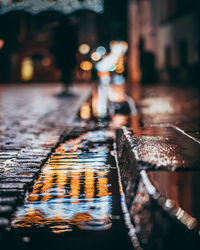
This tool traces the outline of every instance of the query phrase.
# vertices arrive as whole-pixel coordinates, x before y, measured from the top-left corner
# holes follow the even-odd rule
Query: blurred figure
[[[139,57],[140,63],[141,79],[141,83],[146,84],[151,83],[155,83],[156,81],[156,76],[155,61],[155,57],[153,53],[145,50],[145,42],[144,38],[141,37],[139,43],[138,47],[140,55],[140,59]]]
[[[199,88],[200,88],[200,40],[197,45],[196,52],[196,56],[195,61],[190,68],[189,81],[190,85],[191,83],[193,84]]]
[[[71,23],[67,20],[65,20],[56,27],[54,35],[54,42],[52,47],[52,51],[55,57],[55,61],[56,65],[61,72],[61,80],[64,85],[64,89],[60,96],[69,96],[73,95],[69,92],[69,86],[71,85],[73,78],[73,72],[76,65],[76,61],[77,41],[77,36],[76,27]]]

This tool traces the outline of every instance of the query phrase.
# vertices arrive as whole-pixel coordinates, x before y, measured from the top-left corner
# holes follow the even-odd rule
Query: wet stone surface
[[[172,209],[174,210],[174,214],[180,222],[182,222],[189,229],[194,229],[200,231],[200,183],[199,184],[200,176],[200,172],[193,172],[189,171],[185,172],[153,171],[148,171],[147,173],[150,180],[152,184],[161,195],[161,196],[165,197],[165,204],[166,208]]]
[[[185,87],[181,86],[165,85],[158,84],[160,85],[149,86],[143,87],[142,92],[142,96],[138,107],[139,115],[142,121],[145,125],[150,124],[170,124],[176,126],[199,141],[200,137],[199,135],[200,129],[200,92],[198,88]]]
[[[146,179],[145,172],[143,172],[138,185],[137,193],[129,207],[129,211],[132,223],[135,225],[136,232],[141,244],[144,249],[162,249],[166,250],[171,249],[199,249],[200,245],[200,241],[199,234],[198,230],[194,230],[195,220],[191,215],[186,212],[180,207],[176,206],[172,203],[178,200],[170,200],[163,196],[158,192],[151,187]],[[174,188],[173,184],[171,188]],[[165,185],[166,183],[162,184]]]
[[[136,233],[141,245],[145,249],[199,249],[200,245],[199,228],[199,189],[199,150],[199,143],[170,127],[160,127],[152,126],[150,127],[138,128],[132,131],[125,128],[117,130],[117,151],[122,183],[131,222],[134,226]],[[145,170],[148,170],[146,175]]]
[[[117,170],[113,153],[113,144],[114,134],[111,130],[104,128],[83,132],[71,131],[72,138],[69,137],[65,142],[59,145],[44,166],[40,175],[24,204],[18,208],[12,221],[12,225],[11,230],[3,235],[3,239],[1,243],[5,245],[7,249],[35,249],[38,245],[38,240],[40,240],[40,249],[47,249],[63,249],[63,244],[67,244],[67,249],[132,249],[132,245],[128,236],[128,231],[125,226],[120,204],[120,196],[118,182]],[[8,242],[7,237],[13,241]]]
[[[175,125],[189,123],[194,125],[199,123],[200,113],[199,115],[200,103],[200,94],[199,89],[195,88],[188,87],[168,85],[164,85],[158,84],[159,85],[149,86],[143,87],[142,92],[141,100],[139,110],[142,119],[145,124],[158,124],[160,123],[165,124],[170,123]]]
[[[141,169],[151,169],[180,170],[188,170],[186,169],[195,170],[200,170],[200,154],[199,156],[200,148],[200,144],[183,134],[175,128],[167,126],[147,126],[139,128],[132,129],[133,132],[131,138],[131,146],[136,158],[137,158],[137,162]]]
[[[112,118],[95,122],[88,122],[89,112],[81,113],[86,117],[86,122],[80,122],[70,123],[83,100],[88,95],[88,91],[81,91],[82,97],[68,100],[55,98],[56,88],[41,86],[22,90],[16,93],[16,88],[7,88],[0,92],[1,98],[0,107],[3,111],[0,118],[0,244],[7,250],[24,249],[128,249],[132,248],[123,220],[120,204],[120,195],[125,194],[125,199],[130,220],[133,225],[140,243],[143,249],[196,249],[194,245],[199,244],[198,230],[198,200],[191,195],[190,191],[195,193],[197,186],[189,185],[193,182],[198,182],[198,175],[194,176],[188,171],[199,171],[199,165],[199,93],[192,89],[188,90],[170,86],[145,87],[139,107],[139,116],[131,117],[127,113],[121,114],[123,110],[113,107]],[[111,131],[121,125],[127,125],[133,129],[133,134],[122,130],[118,132],[117,140],[118,160],[121,175],[122,187],[119,194],[118,177],[113,154],[113,135]],[[180,177],[181,171],[185,171],[184,179],[188,180],[188,189],[181,187]],[[100,112],[97,108],[103,107],[104,112],[107,108],[104,103],[92,111],[94,116]],[[57,142],[64,139],[60,136],[65,129],[71,133],[64,133],[65,142],[58,146]],[[10,220],[17,205],[17,209],[10,228]],[[185,198],[186,192],[191,199],[186,202]],[[40,177],[33,187],[33,179]],[[180,171],[174,173],[159,170]],[[30,192],[28,197],[24,200],[26,192]],[[147,176],[144,169],[149,171]],[[86,103],[88,107],[93,105]],[[10,98],[15,94],[15,98]]]
[[[0,118],[0,205],[1,229],[5,228],[9,225],[12,213],[14,212],[16,205],[23,201],[26,193],[32,188],[34,181],[38,176],[41,168],[57,144],[60,139],[61,134],[67,129],[67,123],[70,127],[71,122],[75,119],[77,113],[83,101],[87,99],[91,92],[91,87],[87,86],[73,86],[71,91],[75,94],[73,98],[57,98],[56,94],[61,91],[61,85],[57,84],[39,85],[33,85],[12,85],[11,86],[1,85],[0,92],[0,109],[1,113]],[[7,209],[5,221],[3,211]],[[70,105],[71,109],[66,109],[66,105]],[[11,206],[10,210],[5,206]],[[81,88],[81,96],[79,93]]]

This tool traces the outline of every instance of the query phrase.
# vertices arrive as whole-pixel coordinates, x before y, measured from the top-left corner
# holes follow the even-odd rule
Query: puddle
[[[44,167],[40,177],[35,184],[33,189],[26,199],[25,204],[18,209],[12,223],[12,228],[20,228],[41,227],[48,226],[54,233],[58,233],[68,231],[72,231],[74,227],[84,230],[108,230],[112,225],[112,182],[111,177],[112,173],[111,169],[116,167],[109,163],[111,157],[109,148],[112,147],[113,133],[107,130],[99,130],[97,131],[89,131],[73,139],[70,139],[61,144],[52,155]]]
[[[43,168],[40,175],[33,188],[32,192],[29,193],[23,205],[17,209],[12,221],[11,231],[5,237],[5,241],[7,245],[7,249],[56,249],[63,249],[63,244],[67,246],[67,249],[85,249],[89,250],[96,249],[132,249],[132,245],[128,234],[128,230],[125,225],[120,200],[120,193],[118,179],[118,174],[114,154],[113,144],[115,133],[115,128],[119,126],[128,124],[130,122],[127,114],[120,114],[120,110],[117,114],[107,114],[107,108],[102,103],[103,99],[95,97],[96,91],[91,101],[84,103],[80,110],[79,117],[74,124],[74,129],[70,133],[65,142],[60,145],[51,156]],[[10,238],[14,240],[7,243]],[[116,109],[114,104],[112,110]]]
[[[196,228],[196,229],[200,230],[200,217],[199,213],[200,205],[200,195],[199,191],[200,185],[199,180],[200,176],[200,172],[181,172],[159,171],[148,171],[148,175],[152,183],[161,194],[166,199],[165,206],[170,209],[170,208],[174,207],[175,211],[175,215],[188,229],[192,229]]]

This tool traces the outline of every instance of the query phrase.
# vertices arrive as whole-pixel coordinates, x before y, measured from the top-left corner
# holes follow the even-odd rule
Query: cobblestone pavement
[[[4,230],[10,223],[10,219],[17,205],[24,200],[26,192],[33,186],[34,180],[38,175],[43,164],[46,160],[59,141],[60,137],[66,129],[70,127],[82,103],[88,99],[91,94],[92,87],[88,85],[75,85],[71,87],[71,91],[74,95],[71,97],[56,97],[63,87],[59,84],[42,84],[36,85],[1,85],[0,88],[0,230]]]
[[[107,123],[115,127],[124,124],[131,128],[134,134],[130,134],[126,129],[118,133],[118,157],[122,183],[131,223],[135,226],[131,233],[135,232],[143,249],[177,249],[195,249],[195,244],[200,242],[198,236],[199,228],[199,173],[200,160],[199,156],[200,132],[200,107],[199,90],[190,88],[182,88],[178,86],[160,86],[145,86],[142,91],[142,95],[137,108],[138,115],[129,116],[121,114],[113,114],[112,120]],[[0,93],[0,223],[0,231],[9,228],[10,219],[17,205],[24,200],[25,194],[33,185],[35,179],[38,175],[43,164],[61,139],[61,136],[66,129],[70,130],[75,125],[73,121],[82,103],[89,98],[92,88],[87,86],[74,86],[73,90],[76,95],[72,98],[57,98],[56,95],[62,87],[58,85],[1,86]],[[120,113],[120,108],[115,111]],[[118,125],[114,126],[117,120]]]

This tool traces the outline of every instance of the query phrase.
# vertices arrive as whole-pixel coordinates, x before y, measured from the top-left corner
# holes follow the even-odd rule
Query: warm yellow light
[[[97,73],[99,78],[106,77],[110,77],[110,73],[108,72],[102,72],[98,71]]]
[[[93,61],[97,61],[101,59],[101,54],[98,52],[93,52],[91,55],[91,57]]]
[[[34,71],[33,62],[31,58],[29,57],[27,57],[23,59],[22,63],[21,72],[22,80],[24,81],[28,81],[32,79],[33,77]]]
[[[119,127],[127,125],[128,121],[128,116],[126,115],[116,114],[112,117],[112,121],[114,124],[114,126]]]
[[[87,44],[81,44],[79,47],[79,52],[84,55],[89,53],[90,50],[90,46]]]
[[[81,61],[80,68],[85,71],[90,71],[92,68],[92,63],[89,61],[83,61],[82,63]]]
[[[122,47],[120,48],[123,48],[123,50],[125,53],[128,49],[128,43],[125,41],[111,41],[109,45],[110,45],[110,48],[112,48],[112,47],[117,45]]]
[[[124,57],[122,56],[120,56],[116,64],[116,73],[118,73],[119,74],[124,72]]]
[[[90,117],[90,104],[89,103],[85,103],[81,106],[80,111],[80,117],[83,119],[89,119]]]
[[[110,85],[109,88],[108,93],[108,97],[110,101],[115,102],[124,102],[125,100],[125,93],[124,86],[122,85]]]

